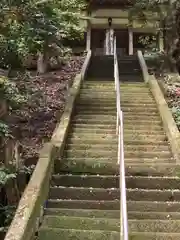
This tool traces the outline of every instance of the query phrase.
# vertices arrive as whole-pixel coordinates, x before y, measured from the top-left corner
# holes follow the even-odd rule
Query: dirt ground
[[[22,80],[18,80],[17,84],[20,90],[22,90],[27,93],[28,99],[26,103],[21,106],[19,110],[15,110],[10,113],[8,120],[10,126],[13,133],[19,140],[22,147],[22,157],[27,165],[31,164],[37,161],[39,152],[44,142],[48,141],[51,137],[52,133],[55,128],[56,124],[60,117],[63,112],[66,100],[68,86],[71,86],[73,80],[76,74],[79,73],[84,60],[84,57],[72,57],[67,63],[62,66],[62,68],[56,71],[45,74],[41,76],[34,76],[33,78],[34,73],[32,72],[30,73],[32,77],[28,78],[26,81]]]

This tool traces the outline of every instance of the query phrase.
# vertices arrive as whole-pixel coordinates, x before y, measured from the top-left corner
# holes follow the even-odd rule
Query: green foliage
[[[75,39],[81,37],[80,18],[81,11],[84,6],[84,0],[44,0],[40,1],[32,0],[9,0],[11,1],[1,0],[0,5],[0,53],[1,51],[0,60],[0,65],[5,67],[12,68],[21,66],[22,64],[23,57],[30,53],[37,53],[38,51],[42,52],[48,48],[52,48],[54,43],[63,49],[62,40],[68,38]]]
[[[20,170],[19,168],[19,172],[27,175],[31,175],[33,172],[35,168],[35,165],[29,165],[31,166],[26,167],[28,166],[23,166]]]
[[[16,178],[16,174],[11,172],[10,171],[10,170],[4,167],[0,167],[0,185],[5,185],[9,179],[13,179]]]
[[[11,136],[8,125],[2,121],[0,121],[0,137],[5,138],[3,137],[7,138],[11,137]]]
[[[25,97],[21,95],[16,85],[16,83],[10,80],[6,77],[1,76],[0,79],[0,98],[6,100],[9,107],[13,108],[17,108],[23,103],[26,101]]]
[[[176,124],[180,129],[180,107],[176,106],[178,107],[173,107],[172,110],[173,115],[176,122]]]
[[[2,219],[5,221],[1,222],[1,225],[5,226],[9,226],[14,216],[16,210],[16,206],[0,206],[0,219]]]
[[[143,35],[139,37],[139,42],[143,45],[144,45],[146,49],[155,49],[157,44],[157,41],[156,36],[146,35],[143,36]]]

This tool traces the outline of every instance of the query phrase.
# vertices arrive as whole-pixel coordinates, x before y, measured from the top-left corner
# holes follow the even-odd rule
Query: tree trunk
[[[43,74],[47,72],[48,68],[48,62],[49,58],[47,53],[43,53],[39,52],[38,54],[37,65],[37,73],[39,74]]]

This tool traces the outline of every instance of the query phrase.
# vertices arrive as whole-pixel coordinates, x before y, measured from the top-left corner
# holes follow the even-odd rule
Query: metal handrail
[[[117,116],[116,129],[116,133],[118,136],[118,158],[117,163],[119,164],[119,168],[120,194],[120,220],[121,218],[120,227],[120,239],[123,240],[128,240],[128,225],[127,206],[126,189],[125,172],[124,151],[124,145],[123,130],[124,132],[123,125],[123,113],[121,109],[120,94],[120,93],[119,72],[117,54],[116,43],[116,38],[114,38],[114,76],[115,84],[116,98]]]

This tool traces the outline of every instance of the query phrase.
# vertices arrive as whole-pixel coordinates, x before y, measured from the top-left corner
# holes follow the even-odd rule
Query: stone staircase
[[[119,232],[120,228],[120,209],[119,170],[117,163],[117,137],[115,133],[116,125],[116,105],[114,87],[113,81],[84,81],[79,98],[77,102],[63,157],[60,161],[56,159],[54,174],[52,178],[48,201],[45,210],[45,215],[38,234],[38,240],[48,240],[52,239],[57,240],[119,240],[120,236]],[[121,95],[122,107],[124,114],[124,133],[125,153],[127,196],[127,203],[129,223],[129,240],[179,240],[180,236],[180,193],[179,189],[180,183],[180,178],[173,178],[173,173],[175,165],[155,102],[147,86],[143,83],[130,83],[126,84],[121,84]]]
[[[89,79],[94,80],[96,81],[97,79],[102,80],[112,80],[113,82],[114,74],[114,56],[110,55],[105,55],[107,56],[101,55],[93,55],[91,59],[90,65],[88,69],[88,73],[87,74]],[[120,81],[142,82],[143,80],[142,73],[138,59],[137,55],[133,55],[131,56],[118,56],[119,73]]]
[[[134,55],[130,56],[120,56],[118,57],[119,75],[121,83],[122,81],[127,82],[125,81],[136,82],[142,82],[143,80],[142,72],[137,55]]]

